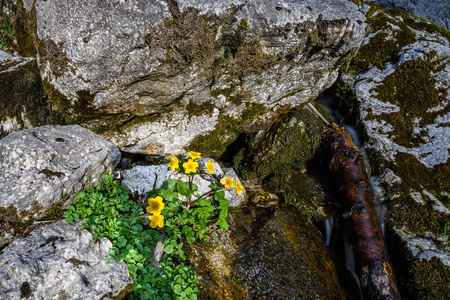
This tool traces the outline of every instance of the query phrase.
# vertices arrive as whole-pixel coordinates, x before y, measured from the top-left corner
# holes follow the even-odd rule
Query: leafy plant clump
[[[140,205],[130,200],[128,188],[122,185],[110,175],[101,175],[101,182],[97,185],[77,194],[78,201],[69,206],[65,213],[67,224],[83,219],[83,228],[91,231],[94,239],[106,237],[111,240],[113,246],[106,260],[125,261],[131,278],[135,280],[134,285],[134,294],[129,299],[196,299],[199,292],[197,285],[201,278],[195,274],[195,269],[191,266],[184,264],[186,258],[183,249],[183,241],[192,244],[198,239],[206,239],[207,225],[213,222],[226,230],[228,226],[226,219],[228,212],[228,202],[225,198],[224,188],[236,187],[238,193],[242,193],[242,186],[238,180],[234,186],[233,178],[224,177],[221,181],[210,185],[211,191],[203,195],[197,194],[198,187],[191,179],[199,173],[196,158],[200,158],[200,153],[191,151],[191,159],[180,166],[176,157],[172,158],[169,164],[173,174],[177,172],[188,175],[189,180],[167,179],[160,188],[152,190],[148,195],[150,228],[145,224],[144,211]],[[158,264],[154,258],[155,247],[159,244],[163,246],[163,254]],[[209,161],[206,168],[212,176],[213,164]]]

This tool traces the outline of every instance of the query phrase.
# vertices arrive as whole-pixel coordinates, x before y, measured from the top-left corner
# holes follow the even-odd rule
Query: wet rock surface
[[[63,220],[37,229],[28,235],[18,238],[0,253],[0,275],[2,279],[0,283],[0,298],[13,300],[18,299],[123,299],[124,295],[131,289],[132,281],[129,277],[125,262],[117,263],[113,260],[106,264],[105,259],[112,244],[108,239],[92,240],[92,236],[88,231],[80,230],[80,222],[68,224]]]
[[[345,295],[339,283],[334,264],[317,233],[304,217],[293,207],[281,208],[241,208],[229,211],[229,231],[213,230],[209,232],[209,240],[197,244],[185,246],[188,259],[197,269],[202,278],[200,299],[344,299]]]
[[[103,135],[127,152],[158,155],[167,153],[181,154],[187,146],[218,157],[240,133],[269,127],[279,114],[312,99],[336,80],[338,67],[357,50],[365,31],[365,19],[354,4],[345,0],[307,1],[202,1],[117,1],[102,3],[92,0],[55,2],[42,0],[34,1],[18,2],[18,19],[30,28],[36,28],[36,33],[28,33],[39,54],[38,65],[48,94],[69,123],[79,123]]]
[[[48,125],[11,133],[0,141],[0,217],[2,245],[14,235],[25,229],[33,220],[41,218],[55,210],[63,210],[74,201],[77,192],[96,184],[103,173],[112,171],[120,159],[120,151],[116,146],[88,130],[77,125],[65,126],[52,126]]]

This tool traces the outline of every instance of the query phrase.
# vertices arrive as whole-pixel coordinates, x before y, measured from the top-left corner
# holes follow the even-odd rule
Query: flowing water
[[[369,162],[367,154],[364,146],[361,142],[357,131],[355,127],[347,124],[344,119],[343,115],[338,110],[338,99],[335,97],[326,93],[321,93],[316,100],[330,116],[333,122],[341,126],[345,127],[346,131],[350,133],[355,146],[362,154],[365,160]],[[350,297],[353,299],[362,299],[361,289],[358,277],[355,271],[355,261],[352,248],[351,241],[348,230],[346,230],[345,226],[339,226],[339,230],[344,231],[340,233],[342,246],[337,248],[344,252],[342,255],[345,261],[345,266],[354,281],[353,283],[346,283],[354,286],[352,295]],[[382,204],[376,192],[381,189],[377,178],[372,176],[370,179],[370,183],[374,202],[380,222],[383,235],[385,229],[384,220],[386,209]],[[331,248],[332,234],[335,234],[334,227],[338,218],[334,213],[326,219],[324,224],[327,247]],[[370,176],[370,168],[369,163],[366,166],[366,171]]]

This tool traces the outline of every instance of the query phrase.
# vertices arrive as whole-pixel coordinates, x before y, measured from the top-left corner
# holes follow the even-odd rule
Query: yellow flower
[[[220,182],[225,185],[225,188],[229,189],[233,187],[235,187],[234,182],[233,184],[234,178],[235,177],[229,178],[226,176],[224,176],[221,180]]]
[[[185,170],[185,174],[194,173],[195,173],[198,171],[195,169],[199,166],[197,162],[192,160],[193,159],[189,159],[188,162],[183,163],[183,167]]]
[[[173,172],[175,170],[173,169],[179,168],[179,163],[177,157],[171,157],[169,162],[168,167],[170,167]]]
[[[193,160],[200,158],[201,158],[201,153],[192,151],[191,151],[187,153]]]
[[[208,160],[208,162],[206,166],[207,170],[208,170],[209,174],[214,174],[214,170],[213,169],[214,167],[214,163],[211,163],[211,160]]]
[[[241,184],[239,180],[236,182],[236,190],[238,195],[239,195],[241,194],[243,190],[243,186]]]
[[[165,205],[162,201],[163,201],[163,198],[159,196],[155,197],[157,198],[149,198],[148,201],[148,205],[150,205],[146,207],[147,212],[156,215],[160,215],[161,212]]]
[[[150,223],[150,227],[152,228],[156,228],[157,226],[161,228],[164,226],[163,220],[164,218],[164,216],[160,215],[153,215],[148,217],[151,222]]]

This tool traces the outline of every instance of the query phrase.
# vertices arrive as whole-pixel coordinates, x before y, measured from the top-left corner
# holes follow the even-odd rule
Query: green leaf
[[[214,199],[218,201],[223,200],[224,200],[225,194],[225,192],[223,191],[218,191],[220,192],[216,192],[214,195]]]
[[[182,286],[178,284],[177,283],[174,287],[173,291],[177,294],[178,294],[178,295],[182,293],[183,291],[181,287]]]
[[[185,196],[190,198],[191,194],[189,182],[179,182],[177,185],[177,189],[180,194]]]
[[[188,244],[193,244],[195,241],[196,240],[195,235],[187,235],[186,238]]]
[[[215,224],[219,226],[224,230],[227,230],[228,228],[228,224],[226,220],[221,218],[219,218],[217,222]]]
[[[169,244],[164,247],[164,252],[168,254],[171,254],[173,252],[174,248],[172,244]]]
[[[222,186],[216,183],[214,183],[209,186],[209,187],[214,190],[218,190],[222,189]]]
[[[152,190],[147,194],[146,199],[152,198],[156,198],[157,197],[159,193],[159,189],[154,189]]]
[[[182,183],[184,181],[177,179],[172,179],[164,181],[160,189],[162,190],[163,189],[172,191],[176,189],[178,183]]]
[[[191,234],[192,228],[189,226],[184,226],[182,230],[182,233],[186,235],[188,235],[190,232]]]
[[[79,192],[78,192],[76,196],[79,201],[83,200],[85,198],[86,194],[85,192],[81,191]]]
[[[71,224],[73,222],[73,218],[70,214],[69,216],[67,216],[66,220],[67,224]]]

